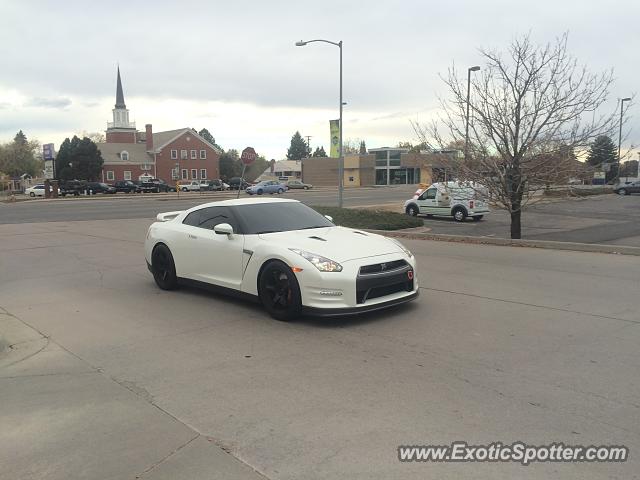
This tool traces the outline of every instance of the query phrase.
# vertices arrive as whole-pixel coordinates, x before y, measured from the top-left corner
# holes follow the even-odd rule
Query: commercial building
[[[160,178],[168,182],[183,180],[205,180],[219,178],[219,158],[222,152],[218,147],[210,143],[191,128],[184,128],[154,133],[151,124],[146,124],[144,132],[136,130],[135,122],[129,121],[129,112],[125,104],[119,68],[117,74],[116,102],[112,113],[113,121],[107,124],[106,142],[97,144],[104,160],[102,176],[103,181],[108,182],[119,180],[138,180],[146,178]]]
[[[445,170],[442,164],[442,155],[458,155],[455,151],[448,152],[426,153],[411,152],[408,148],[383,148],[368,149],[368,154],[356,155],[347,155],[344,159],[344,188],[350,187],[428,183],[443,180],[445,176]],[[338,159],[329,157],[310,157],[302,160],[302,181],[316,185],[336,186],[338,182]]]
[[[300,160],[281,160],[279,161],[271,160],[270,166],[256,179],[257,181],[270,180],[279,180],[284,181],[296,179],[301,179],[302,163]]]

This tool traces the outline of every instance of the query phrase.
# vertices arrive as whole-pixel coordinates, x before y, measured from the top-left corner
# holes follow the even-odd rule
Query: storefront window
[[[389,154],[390,162],[389,160],[389,165],[392,166],[400,166],[401,164],[401,152],[399,151],[390,151]]]
[[[393,185],[400,184],[407,184],[407,169],[390,169],[389,172],[389,184]]]
[[[387,185],[387,169],[376,169],[376,185]]]

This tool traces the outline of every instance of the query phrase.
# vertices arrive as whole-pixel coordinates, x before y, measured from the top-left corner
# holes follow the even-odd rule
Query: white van
[[[451,216],[457,221],[462,222],[468,217],[472,217],[474,221],[481,220],[489,211],[486,197],[481,186],[456,182],[444,182],[433,184],[424,190],[418,190],[412,199],[405,202],[404,207],[406,213],[415,217],[419,214],[429,216]]]

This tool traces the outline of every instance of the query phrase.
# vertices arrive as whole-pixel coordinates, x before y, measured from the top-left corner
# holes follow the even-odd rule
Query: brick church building
[[[115,107],[112,111],[113,121],[107,124],[106,142],[97,144],[104,160],[102,178],[103,182],[112,182],[118,180],[138,180],[146,178],[159,178],[171,183],[181,180],[206,180],[219,178],[219,159],[221,152],[217,146],[210,143],[191,128],[185,128],[154,133],[151,124],[145,124],[145,131],[138,131],[134,122],[129,122],[129,112],[125,104],[120,72],[118,67]]]

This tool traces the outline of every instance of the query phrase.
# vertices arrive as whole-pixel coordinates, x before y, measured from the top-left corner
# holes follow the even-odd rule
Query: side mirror
[[[225,235],[229,235],[233,234],[233,228],[230,224],[226,223],[222,223],[215,226],[214,227],[214,232],[217,234]]]
[[[333,217],[332,217],[328,215],[325,215],[323,216],[331,222],[333,222]]]

